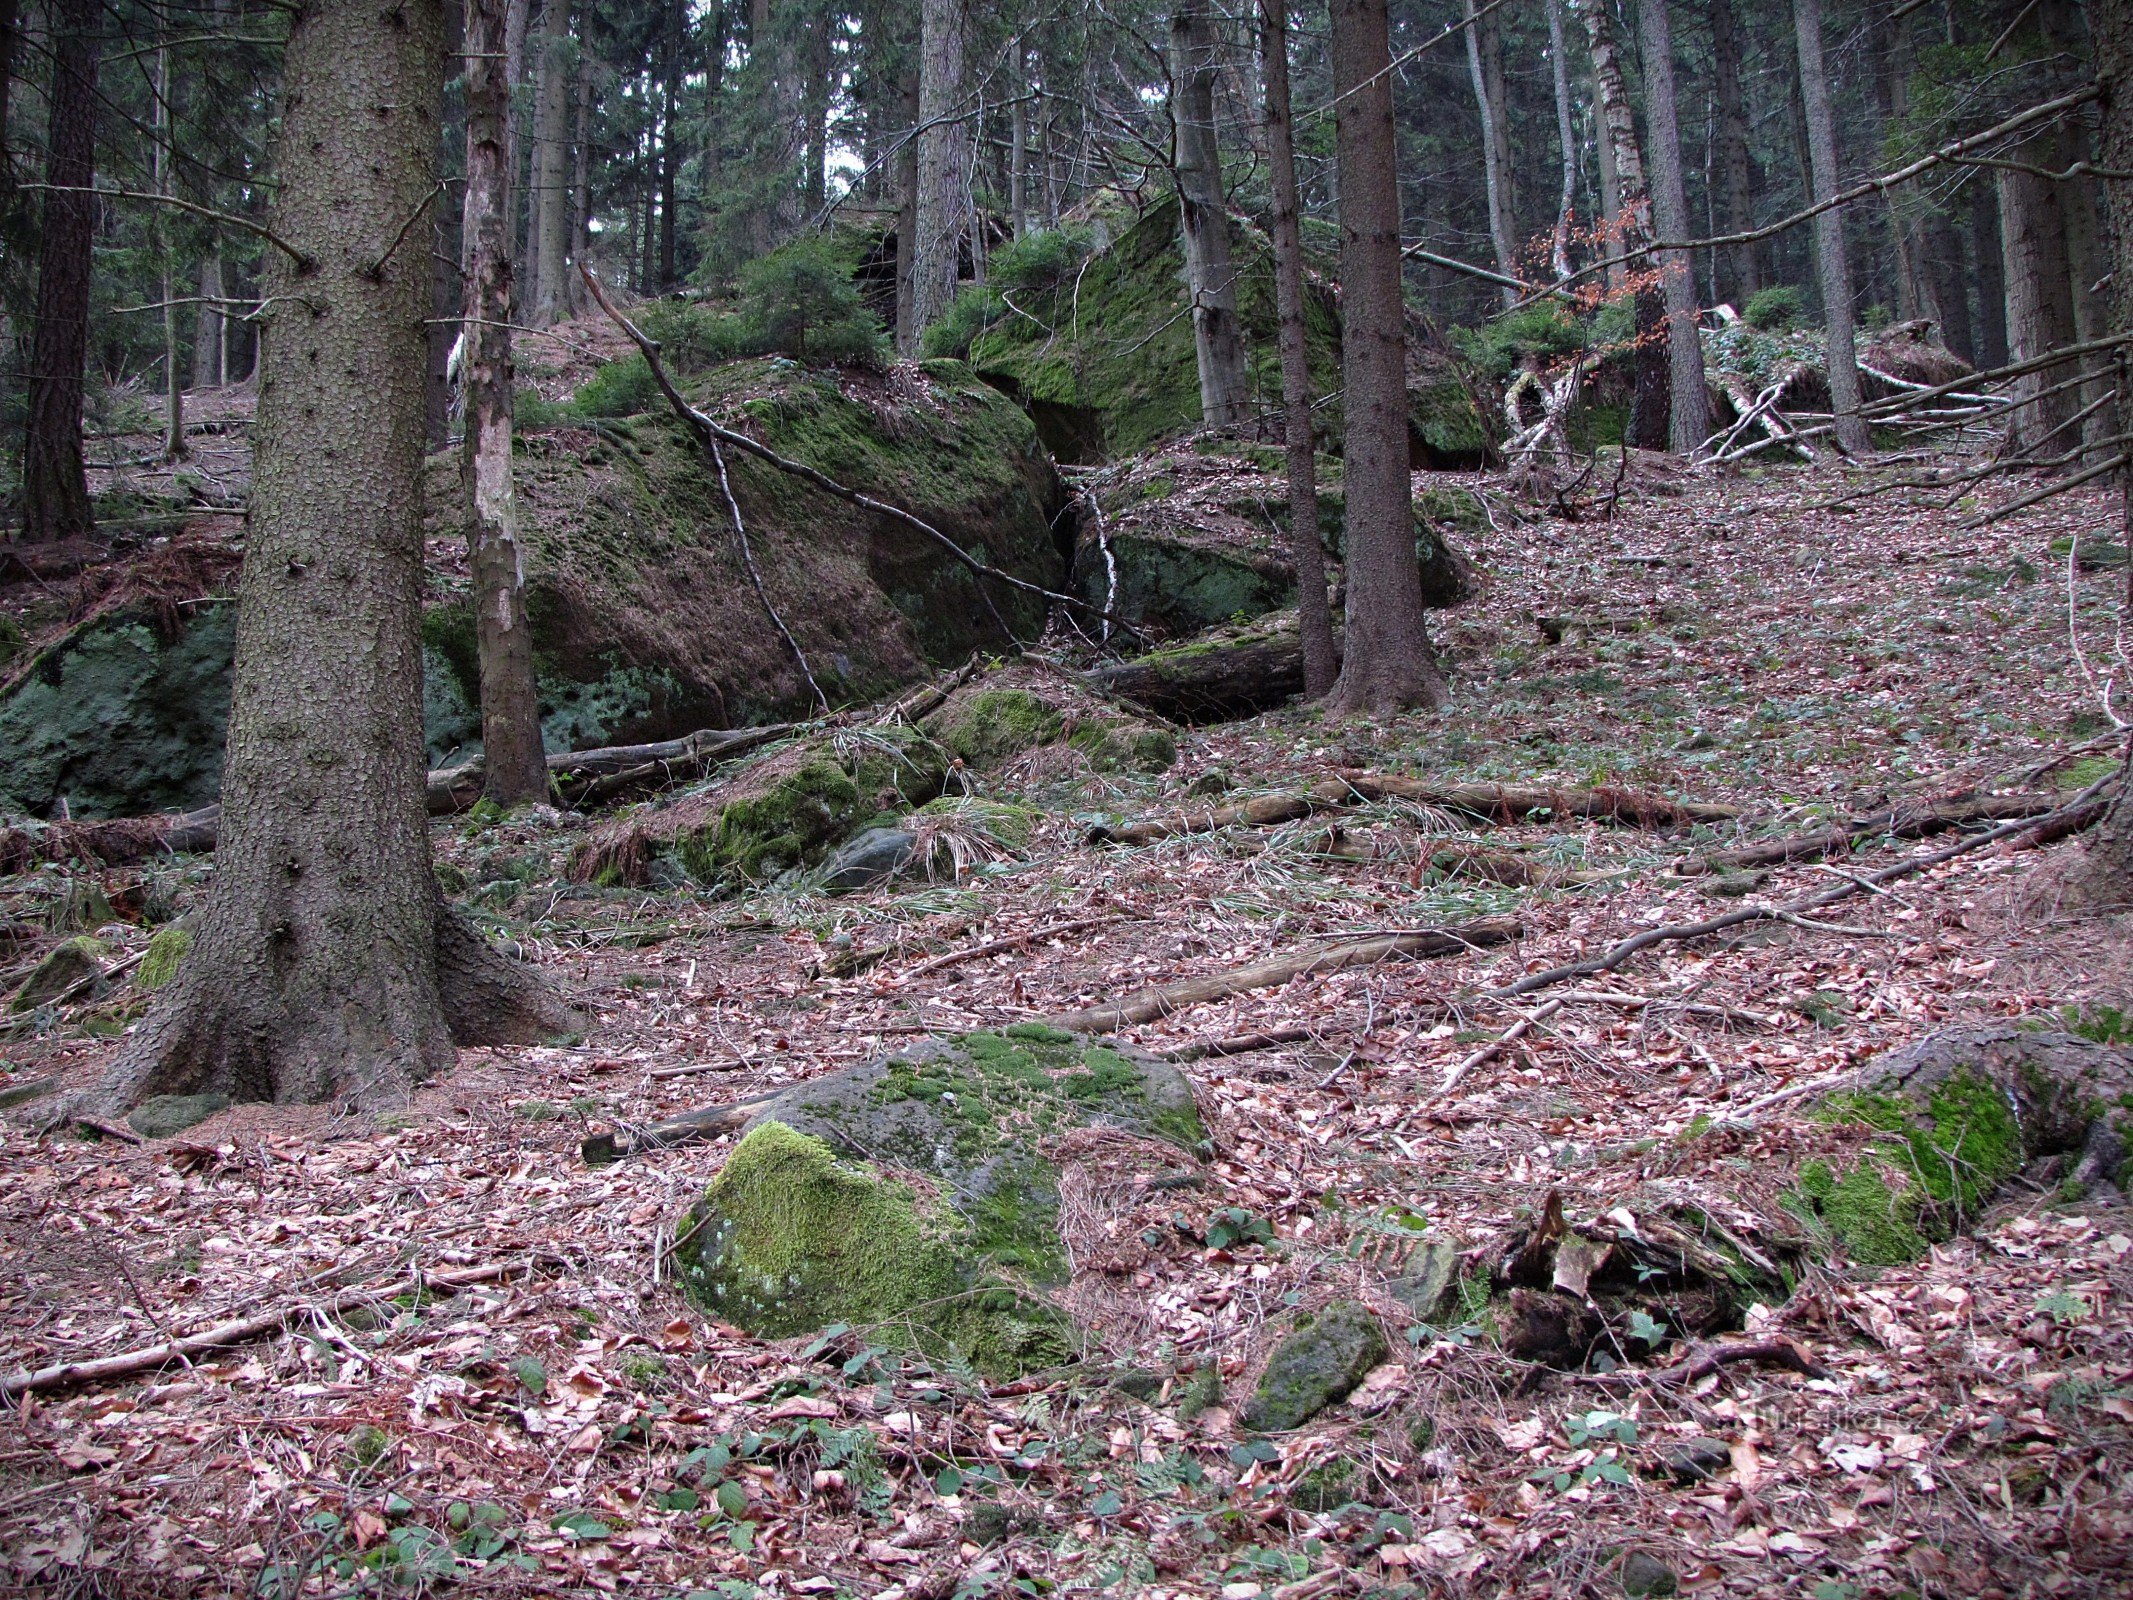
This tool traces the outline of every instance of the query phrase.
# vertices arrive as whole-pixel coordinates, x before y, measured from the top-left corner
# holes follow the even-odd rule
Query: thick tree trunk
[[[584,290],[574,265],[586,260],[592,209],[589,138],[591,129],[593,61],[589,50],[581,50],[576,70],[569,245],[569,260],[565,266],[566,285],[559,299],[563,317],[573,316],[585,308]],[[716,131],[706,156],[706,175],[715,192],[718,175]],[[715,100],[718,83],[714,68],[711,86]]]
[[[2019,362],[2039,357],[2072,341],[2074,331],[2063,219],[2055,185],[2035,172],[2003,168],[1995,172],[2000,215],[2006,323],[2010,359]],[[2069,374],[2064,367],[2049,367],[2014,379],[2013,393],[2018,402],[2009,419],[2009,448],[2019,452],[2047,445],[2047,454],[2067,448],[2062,428],[2078,406],[2072,391],[2031,399]],[[2009,158],[2037,167],[2045,167],[2057,154],[2057,139],[2042,134],[2014,148]]]
[[[1836,440],[1840,448],[1856,457],[1871,452],[1871,438],[1865,421],[1860,417],[1851,279],[1840,207],[1820,213],[1814,222],[1827,342],[1827,368]],[[1828,82],[1823,57],[1821,0],[1793,0],[1802,101],[1806,119],[1815,199],[1821,202],[1836,193],[1840,183]]]
[[[1643,158],[1606,0],[1574,0],[1574,6],[1585,25],[1594,74],[1602,141],[1610,150],[1619,215],[1615,228],[1626,250],[1641,249],[1653,240]],[[1666,449],[1670,439],[1671,358],[1667,336],[1664,294],[1642,259],[1635,267],[1637,344],[1635,354],[1636,385],[1626,443],[1653,449]]]
[[[1626,280],[1623,214],[1620,181],[1615,162],[1615,149],[1602,115],[1595,106],[1595,118],[1597,123],[1595,145],[1599,177],[1599,207],[1603,237],[1600,251],[1606,264],[1603,281],[1609,295],[1622,293]]]
[[[2133,7],[2115,3],[2094,6],[2090,15],[2097,82],[2102,90],[2098,165],[2106,172],[2133,173]],[[2133,906],[2133,782],[2122,782],[2110,809],[2090,840],[2072,885],[2078,897],[2096,906],[2121,908]],[[2112,276],[2108,304],[2109,327],[2120,335],[2133,330],[2133,180],[2117,177],[2102,181],[2112,221]],[[2128,532],[2133,534],[2133,472],[2120,470],[2121,516]],[[2121,408],[2117,426],[2123,430],[2129,423]]]
[[[512,234],[509,153],[510,84],[498,53],[510,0],[467,0],[467,140],[465,208],[464,432],[461,467],[469,513],[467,529],[477,634],[487,797],[503,805],[546,799],[547,785],[523,584],[523,561],[512,472],[514,383]]]
[[[1260,0],[1261,42],[1269,171],[1272,196],[1271,234],[1275,265],[1279,349],[1282,373],[1292,563],[1296,574],[1305,695],[1315,699],[1329,691],[1338,673],[1318,516],[1299,201],[1293,144],[1287,37],[1287,0]]]
[[[917,137],[906,138],[892,160],[898,204],[897,229],[897,270],[894,339],[898,354],[908,358],[916,355],[921,331],[915,319],[915,286],[919,252],[917,204]],[[906,68],[900,84],[900,116],[904,127],[915,128],[919,120],[920,92],[919,74],[915,65]]]
[[[1229,243],[1229,221],[1215,128],[1213,92],[1219,66],[1214,31],[1203,0],[1182,0],[1173,13],[1170,42],[1176,148],[1175,171],[1204,423],[1214,427],[1234,426],[1246,420],[1249,408],[1248,376]]]
[[[1341,247],[1345,457],[1346,657],[1327,704],[1337,713],[1389,713],[1411,705],[1438,706],[1449,697],[1426,626],[1417,560],[1409,461],[1399,182],[1386,0],[1331,0],[1331,58],[1336,105]]]
[[[96,201],[84,191],[93,183],[101,6],[97,0],[55,0],[50,9],[52,63],[46,181],[41,238],[37,307],[28,386],[22,494],[22,539],[33,543],[88,536],[94,529],[83,455],[82,416]]]
[[[1655,226],[1663,237],[1679,241],[1692,237],[1679,138],[1670,20],[1667,0],[1640,0],[1639,8],[1652,165],[1651,184]],[[1698,320],[1699,306],[1691,252],[1665,251],[1658,259],[1665,299],[1670,390],[1669,444],[1679,454],[1692,455],[1711,433]]]
[[[533,214],[529,283],[522,298],[528,325],[545,328],[569,315],[573,281],[568,264],[571,194],[568,183],[568,0],[547,0],[536,45],[536,90],[531,178]]]
[[[1940,317],[1942,341],[1944,346],[1974,366],[1985,367],[1970,314],[1968,278],[1963,269],[1963,245],[1946,213],[1935,211],[1927,219],[1922,230],[1925,266],[1933,287],[1934,303]]]
[[[1968,241],[1970,274],[1977,286],[1976,364],[1987,371],[2008,364],[2009,357],[2003,253],[1996,183],[1980,178],[1969,185],[1970,196]]]
[[[800,190],[804,213],[809,219],[820,214],[826,202],[826,169],[829,150],[829,119],[835,64],[829,27],[819,26],[807,32],[803,110],[805,129]]]
[[[163,451],[166,460],[176,461],[187,454],[184,436],[184,385],[180,365],[175,281],[171,268],[172,246],[166,218],[157,217],[153,230],[160,263],[159,282],[163,339],[164,398],[165,404]],[[172,162],[171,131],[173,110],[170,54],[168,44],[160,41],[156,54],[153,123],[153,179],[158,195],[170,195]]]
[[[1573,270],[1568,247],[1575,216],[1575,201],[1580,167],[1565,28],[1562,14],[1563,0],[1544,0],[1549,28],[1549,50],[1561,172],[1559,204],[1551,238],[1551,267],[1559,281],[1568,278]]]
[[[658,258],[656,284],[661,293],[672,288],[679,280],[678,255],[678,107],[682,61],[681,34],[686,0],[668,0],[665,24],[662,32],[660,85],[661,112],[658,136],[659,194]]]
[[[403,0],[391,9],[312,2],[296,11],[286,48],[280,147],[286,153],[272,225],[310,257],[302,274],[271,252],[266,283],[275,329],[263,352],[250,532],[240,583],[238,631],[216,876],[191,953],[111,1067],[92,1102],[115,1113],[155,1093],[223,1092],[237,1098],[338,1102],[355,1109],[392,1104],[451,1063],[453,1042],[525,1040],[566,1023],[562,1006],[486,945],[444,902],[430,864],[421,721],[423,325],[432,279],[424,252],[389,248],[433,184],[441,97],[442,25],[440,0]]]
[[[1503,67],[1501,35],[1495,10],[1478,16],[1475,0],[1462,0],[1466,54],[1480,121],[1484,172],[1484,195],[1497,271],[1506,277],[1517,277],[1517,237],[1512,196],[1512,162]],[[1500,292],[1506,306],[1515,305],[1521,296],[1518,290],[1505,285]]]
[[[946,310],[957,290],[961,249],[969,223],[965,182],[970,137],[964,102],[965,0],[923,0],[914,204],[911,337],[914,345]]]
[[[11,192],[15,182],[12,146],[8,136],[8,120],[19,14],[18,0],[0,0],[0,194]]]
[[[1718,110],[1720,155],[1726,232],[1743,232],[1754,228],[1754,178],[1747,104],[1741,80],[1743,51],[1739,20],[1733,0],[1711,0],[1710,19],[1713,36],[1713,88]],[[1728,247],[1728,294],[1739,309],[1763,286],[1756,244],[1748,243]]]
[[[220,387],[224,382],[223,284],[222,265],[219,248],[211,247],[201,260],[198,283],[199,302],[195,309],[193,355],[193,388],[198,389]]]

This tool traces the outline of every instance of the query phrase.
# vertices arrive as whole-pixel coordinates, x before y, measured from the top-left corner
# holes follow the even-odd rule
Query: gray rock
[[[1633,1597],[1660,1597],[1674,1595],[1678,1589],[1678,1577],[1670,1566],[1645,1552],[1633,1551],[1624,1558],[1620,1571],[1620,1578],[1625,1595]]]
[[[1451,1310],[1462,1251],[1458,1241],[1445,1235],[1424,1240],[1412,1251],[1399,1274],[1386,1283],[1387,1291],[1413,1313],[1418,1322],[1435,1324]]]
[[[1679,1483],[1686,1485],[1706,1481],[1731,1464],[1730,1448],[1725,1441],[1707,1436],[1700,1436],[1688,1440],[1663,1446],[1656,1452],[1656,1459],[1661,1468]]]
[[[1370,1370],[1388,1357],[1389,1349],[1377,1320],[1363,1305],[1343,1300],[1302,1321],[1274,1350],[1258,1385],[1240,1418],[1246,1428],[1264,1433],[1291,1430],[1350,1393]]]
[[[832,894],[874,886],[909,870],[918,849],[913,835],[901,828],[879,827],[863,831],[839,847],[827,860],[821,870],[821,887]]]
[[[128,1127],[145,1138],[166,1138],[195,1125],[228,1108],[231,1102],[228,1096],[216,1093],[190,1095],[157,1095],[145,1100],[127,1116]]]

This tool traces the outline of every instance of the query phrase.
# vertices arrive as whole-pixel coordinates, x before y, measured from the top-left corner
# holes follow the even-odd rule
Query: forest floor
[[[2076,494],[1978,530],[1922,492],[1816,509],[1856,478],[1777,468],[1628,502],[1612,520],[1516,522],[1499,501],[1479,598],[1434,620],[1459,697],[1445,714],[1339,726],[1301,709],[1182,734],[1180,763],[1160,779],[1009,769],[994,790],[1053,797],[1026,855],[950,884],[839,896],[590,889],[563,880],[585,818],[439,823],[439,855],[468,873],[470,898],[597,1015],[579,1046],[468,1051],[403,1114],[352,1122],[321,1110],[243,1105],[163,1143],[11,1137],[0,1148],[0,1371],[110,1354],[260,1311],[300,1305],[285,1332],[131,1381],[27,1398],[0,1420],[0,1588],[136,1597],[357,1592],[924,1597],[1101,1592],[1184,1596],[1615,1595],[1662,1563],[1683,1592],[1867,1597],[2133,1593],[2133,1211],[2031,1184],[1913,1263],[1877,1272],[1810,1264],[1789,1300],[1748,1310],[1748,1332],[1799,1339],[1824,1375],[1740,1362],[1688,1382],[1531,1368],[1470,1328],[1415,1328],[1355,1394],[1297,1434],[1254,1441],[1222,1401],[1185,1418],[1174,1379],[1148,1405],[1074,1372],[1002,1385],[923,1367],[850,1336],[817,1346],[755,1341],[695,1310],[664,1264],[678,1224],[732,1146],[699,1143],[588,1171],[580,1139],[807,1077],[923,1034],[1034,1018],[1348,934],[1516,913],[1521,940],[1452,957],[1350,969],[1183,1010],[1125,1035],[1152,1050],[1304,1027],[1298,1043],[1187,1061],[1216,1148],[1204,1189],[1111,1197],[1106,1249],[1081,1262],[1095,1348],[1085,1368],[1212,1369],[1241,1397],[1288,1309],[1359,1297],[1403,1326],[1383,1280],[1417,1230],[1482,1246],[1559,1195],[1579,1218],[1669,1184],[1715,1209],[1754,1206],[1763,1172],[1829,1136],[1808,1092],[1948,1022],[2128,1003],[2128,927],[2062,912],[2054,888],[2082,845],[1980,850],[1845,904],[1826,927],[1768,922],[1638,956],[1444,1090],[1445,1075],[1529,1010],[1461,995],[1738,902],[1668,869],[1689,854],[1910,798],[2085,785],[2106,771],[2116,743],[2070,646],[2070,612],[2095,670],[2109,657],[2124,572],[2069,572],[2066,539],[2118,528],[2107,496]],[[1355,807],[1344,824],[1371,860],[1329,858],[1322,823],[1221,831],[1128,850],[1087,844],[1090,823],[1176,809],[1192,785],[1250,796],[1348,770],[1622,785],[1755,806],[1753,823],[1685,834],[1584,822],[1486,828],[1418,806]],[[0,1045],[14,1079],[93,1080],[129,1002],[121,994]],[[1572,889],[1523,889],[1426,871],[1429,849],[1466,836],[1604,877]],[[101,874],[117,907],[195,894],[207,862]],[[0,883],[0,912],[40,923],[64,887],[55,872]],[[1837,883],[1832,865],[1796,863],[1751,890],[1772,899]],[[1207,1243],[1212,1210],[1238,1206],[1269,1226],[1264,1242]],[[1705,1466],[1673,1482],[1663,1453],[1708,1438]],[[1855,872],[1928,847],[1879,841],[1844,863]],[[888,949],[856,977],[826,976],[831,954]],[[455,1296],[410,1277],[496,1269]],[[1027,946],[936,964],[1022,933]]]

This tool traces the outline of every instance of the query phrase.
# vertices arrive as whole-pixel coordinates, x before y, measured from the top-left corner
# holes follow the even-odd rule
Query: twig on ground
[[[1517,1021],[1495,1039],[1472,1053],[1452,1068],[1439,1085],[1438,1093],[1446,1093],[1453,1089],[1469,1071],[1490,1059],[1517,1041],[1541,1023],[1561,1010],[1567,998],[1557,998],[1547,1002],[1535,1012],[1521,1015]]]

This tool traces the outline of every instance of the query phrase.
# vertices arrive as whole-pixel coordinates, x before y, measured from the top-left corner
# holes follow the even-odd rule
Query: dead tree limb
[[[1328,945],[1209,975],[1145,989],[1121,1002],[1048,1017],[1050,1023],[1073,1033],[1100,1033],[1165,1017],[1186,1007],[1256,989],[1276,986],[1300,977],[1393,960],[1451,954],[1516,939],[1523,927],[1515,917],[1492,917],[1454,927],[1396,932]]]
[[[586,1138],[581,1144],[581,1157],[588,1166],[608,1165],[635,1154],[713,1139],[740,1129],[771,1095],[764,1095],[747,1100],[711,1107],[660,1123],[634,1129],[622,1129]]]
[[[831,707],[812,670],[804,651],[769,596],[754,558],[742,512],[732,490],[723,451],[714,436],[705,441],[716,468],[721,490],[728,506],[732,525],[743,562],[761,604],[793,654],[822,714],[828,715]]]
[[[2069,798],[2058,794],[1993,796],[1884,810],[1839,826],[1709,853],[1678,864],[1674,870],[1684,875],[1728,872],[1812,859],[1849,850],[1860,842],[1875,837],[1921,838],[1971,823],[2011,821],[2040,816],[2064,807]]]

